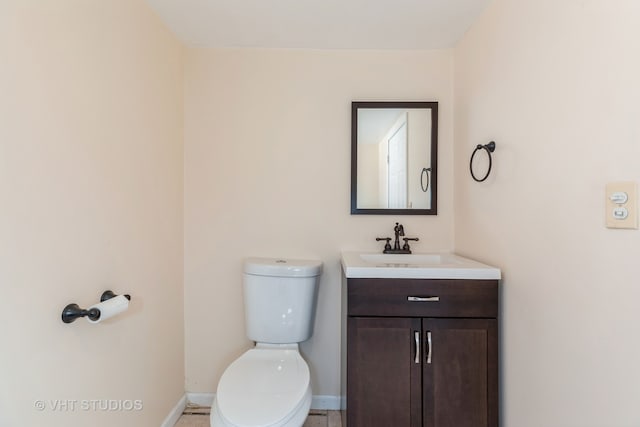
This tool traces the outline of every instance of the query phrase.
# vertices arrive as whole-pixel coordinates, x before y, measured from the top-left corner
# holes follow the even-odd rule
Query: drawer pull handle
[[[420,297],[416,296],[409,296],[408,295],[407,300],[411,302],[438,302],[440,301],[440,297],[436,296]]]
[[[432,336],[431,331],[426,332],[427,338],[427,354],[426,363],[431,365],[432,361]]]
[[[415,343],[415,347],[416,349],[414,363],[419,364],[420,362],[420,334],[419,330],[414,332]]]

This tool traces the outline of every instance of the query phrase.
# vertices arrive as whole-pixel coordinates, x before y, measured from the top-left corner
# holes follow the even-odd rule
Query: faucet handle
[[[390,237],[382,238],[376,237],[376,241],[386,241],[384,248],[385,251],[390,250],[391,250],[391,247],[390,242],[391,238]]]
[[[405,250],[410,252],[410,247],[408,243],[408,241],[419,241],[419,238],[410,238],[404,237],[403,240],[405,242],[402,248],[402,250]]]

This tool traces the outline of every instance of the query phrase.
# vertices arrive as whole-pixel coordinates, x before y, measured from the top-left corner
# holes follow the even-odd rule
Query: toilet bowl
[[[308,366],[298,351],[297,344],[290,346],[271,346],[267,344],[258,344],[255,348],[247,351],[230,365],[224,373],[219,383],[215,401],[211,413],[211,426],[218,427],[301,427],[307,417],[311,402],[311,390]]]
[[[257,343],[255,347],[245,352],[227,368],[220,379],[210,417],[211,427],[301,427],[308,415],[312,398],[309,370],[307,363],[300,354],[298,343],[308,340],[312,335],[319,278],[323,263],[319,261],[260,258],[250,258],[244,261],[243,283],[247,338]]]

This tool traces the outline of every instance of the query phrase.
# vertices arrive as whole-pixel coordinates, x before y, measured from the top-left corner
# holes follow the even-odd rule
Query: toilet
[[[247,337],[256,343],[255,347],[245,352],[227,368],[220,379],[211,412],[210,421],[212,427],[301,427],[307,417],[311,404],[312,395],[308,365],[300,354],[298,344],[309,339],[313,332],[318,284],[323,262],[314,260],[275,259],[269,258],[247,258],[243,265],[243,286]]]

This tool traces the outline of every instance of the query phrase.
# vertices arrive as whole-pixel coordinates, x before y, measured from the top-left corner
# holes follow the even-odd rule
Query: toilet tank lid
[[[289,277],[315,277],[321,274],[323,265],[322,261],[316,260],[306,260],[283,258],[266,258],[252,257],[244,260],[244,264],[243,269],[246,274],[264,276]]]

